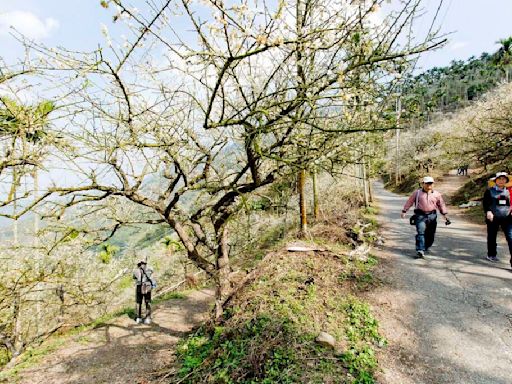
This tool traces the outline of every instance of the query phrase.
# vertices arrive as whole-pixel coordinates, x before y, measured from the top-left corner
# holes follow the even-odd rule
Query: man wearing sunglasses
[[[416,254],[417,258],[423,258],[425,254],[434,243],[435,234],[437,226],[437,213],[438,209],[443,216],[447,225],[451,223],[447,216],[447,208],[442,196],[439,192],[433,190],[434,179],[429,176],[423,178],[422,183],[422,187],[414,192],[407,201],[404,206],[400,217],[405,219],[405,215],[411,206],[415,205],[414,213],[415,215],[415,223],[417,232],[416,239]]]

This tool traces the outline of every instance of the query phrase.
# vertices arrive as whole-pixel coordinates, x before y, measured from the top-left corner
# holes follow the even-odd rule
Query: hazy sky
[[[452,60],[466,59],[473,55],[478,56],[483,52],[492,53],[500,47],[496,42],[501,39],[512,35],[512,0],[445,0],[444,8],[441,12],[440,20],[443,33],[454,32],[448,36],[449,42],[447,46],[435,52],[427,53],[421,61],[423,68],[429,68],[435,66],[445,66]],[[430,0],[429,2],[433,7],[438,1]]]
[[[40,40],[50,46],[58,45],[73,49],[94,49],[100,43],[104,43],[100,25],[105,24],[110,29],[116,28],[111,22],[111,12],[102,8],[99,0],[0,0],[0,56],[9,61],[23,52],[9,35],[10,25],[14,25],[18,30],[31,37]],[[482,52],[494,52],[498,47],[496,41],[512,34],[512,0],[445,0],[439,19],[444,33],[452,32],[448,45],[438,51],[426,54],[420,62],[420,67],[426,69],[435,66],[443,66],[455,59],[466,59],[473,55],[479,56]],[[424,3],[431,12],[436,8],[439,0],[428,0]],[[145,3],[141,0],[132,0],[133,4],[143,7]]]

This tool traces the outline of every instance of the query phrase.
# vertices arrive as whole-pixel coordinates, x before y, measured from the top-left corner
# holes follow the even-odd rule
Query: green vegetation
[[[357,289],[362,291],[371,288],[376,282],[372,270],[378,263],[378,260],[370,254],[366,260],[361,260],[357,259],[350,263],[347,263],[346,268],[340,273],[339,278],[339,282],[352,282],[356,284]]]
[[[400,135],[399,160],[394,153],[390,155],[394,160],[386,165],[387,172],[386,185],[395,192],[410,193],[421,177],[428,173],[436,177],[450,170],[467,164],[473,168],[484,167],[485,173],[499,169],[510,169],[510,136],[510,101],[511,59],[512,37],[499,40],[501,47],[494,53],[482,53],[478,58],[472,57],[465,61],[453,61],[449,66],[433,68],[416,76],[409,75],[402,80],[399,94],[401,102],[401,125],[404,129]],[[395,172],[400,168],[400,182],[395,186]],[[390,105],[388,109],[391,115],[395,114],[395,105]],[[388,139],[394,143],[396,137],[389,135]],[[477,185],[476,191],[482,189]]]
[[[266,316],[261,316],[242,325],[240,329],[227,331],[224,327],[217,327],[210,336],[199,334],[190,338],[179,347],[178,354],[183,363],[178,375],[183,377],[185,383],[198,383],[206,374],[210,382],[223,383],[233,383],[237,382],[252,383],[294,383],[297,379],[297,357],[290,345],[297,341],[297,333],[292,323],[286,319],[277,319]],[[237,372],[242,376],[236,378]]]
[[[323,383],[330,382],[358,384],[375,383],[374,374],[377,368],[376,349],[383,347],[387,342],[378,334],[378,323],[371,313],[367,304],[357,298],[357,294],[374,286],[375,280],[372,270],[379,263],[373,255],[357,258],[332,251],[344,249],[340,245],[329,243],[325,238],[317,237],[312,240],[331,251],[304,253],[289,253],[278,251],[268,254],[259,265],[257,276],[251,284],[237,294],[226,309],[221,323],[216,326],[205,326],[180,343],[178,350],[179,369],[172,381],[182,383],[242,383],[246,384],[267,383]],[[366,240],[372,238],[371,234],[376,228],[375,209],[371,207],[359,210],[365,224],[337,229],[343,231],[354,230]],[[331,334],[336,340],[336,346],[332,348],[317,344],[316,339],[321,331]]]
[[[54,337],[49,341],[39,346],[31,346],[23,353],[22,357],[15,367],[11,369],[2,371],[0,373],[0,380],[4,380],[15,376],[21,371],[27,368],[31,367],[35,365],[45,356],[51,353],[56,350],[63,345],[66,340],[66,336],[62,336]]]
[[[153,301],[154,304],[156,304],[170,300],[177,300],[186,298],[186,293],[184,292],[178,292],[174,291],[176,292],[169,292],[157,297]]]
[[[0,367],[2,367],[6,365],[9,361],[9,359],[10,357],[8,352],[7,349],[3,348],[1,349],[0,350]]]
[[[105,264],[109,264],[114,256],[118,252],[120,248],[117,246],[112,245],[108,243],[105,243],[100,246],[99,259],[101,263]]]
[[[345,329],[349,344],[348,350],[343,354],[342,358],[348,368],[349,372],[355,377],[354,383],[374,383],[373,374],[378,365],[373,346],[384,346],[387,342],[378,332],[378,321],[372,316],[368,305],[354,297],[348,297],[343,305],[346,314]]]
[[[473,179],[469,179],[452,197],[452,204],[462,204],[474,199],[481,199],[487,186],[487,181],[491,176],[491,174],[486,174],[479,177]]]
[[[422,175],[418,172],[414,171],[408,171],[404,175],[401,180],[401,182],[397,185],[394,184],[395,180],[388,177],[384,179],[387,188],[396,193],[410,193],[419,187],[419,181]]]
[[[418,118],[422,121],[427,123],[434,112],[454,111],[468,105],[468,102],[475,100],[494,88],[502,81],[508,81],[510,77],[510,46],[512,38],[500,40],[502,47],[497,51],[491,54],[484,52],[478,57],[473,56],[466,60],[452,61],[450,65],[445,67],[435,67],[415,76],[410,76],[405,79],[403,89],[403,102],[404,118]]]
[[[375,383],[373,376],[378,364],[375,354],[375,347],[382,347],[387,343],[378,332],[378,323],[370,313],[368,305],[349,295],[335,307],[346,318],[340,325],[340,331],[345,337],[347,349],[340,351],[331,350],[315,343],[316,333],[302,331],[302,327],[290,318],[284,316],[278,317],[274,314],[262,314],[239,325],[236,329],[228,327],[217,327],[210,331],[203,329],[180,344],[178,351],[178,357],[182,363],[178,375],[180,382],[187,383],[245,383],[249,384],[262,383],[312,383],[337,382],[358,384]]]

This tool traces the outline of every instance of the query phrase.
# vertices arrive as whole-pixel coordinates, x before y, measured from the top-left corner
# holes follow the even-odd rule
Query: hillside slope
[[[158,305],[154,311],[154,322],[150,325],[135,324],[133,320],[125,315],[101,326],[66,339],[57,349],[26,369],[20,371],[19,377],[12,377],[4,382],[24,384],[76,384],[105,383],[114,384],[137,383],[149,383],[162,368],[172,363],[177,342],[194,327],[198,325],[208,317],[210,306],[213,300],[213,292],[209,290],[191,291],[186,298],[169,300]],[[55,341],[49,340],[49,344]]]

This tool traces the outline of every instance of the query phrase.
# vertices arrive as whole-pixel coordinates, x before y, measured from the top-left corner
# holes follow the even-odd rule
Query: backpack
[[[150,293],[153,287],[151,283],[152,282],[146,281],[141,283],[141,293],[145,295],[146,294]]]

